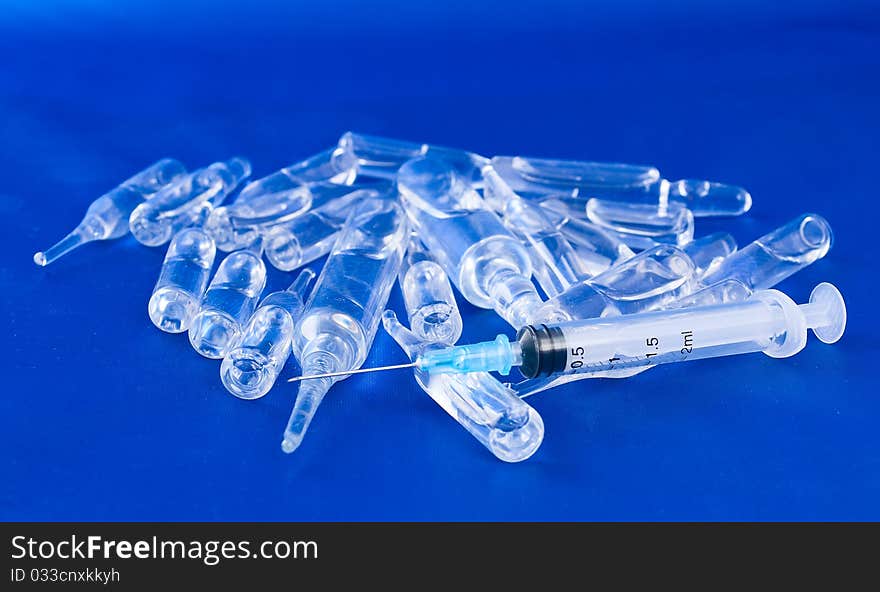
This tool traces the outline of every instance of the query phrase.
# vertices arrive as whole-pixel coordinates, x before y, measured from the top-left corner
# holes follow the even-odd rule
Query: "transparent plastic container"
[[[293,207],[303,199],[302,191],[304,186],[312,184],[321,184],[347,186],[353,184],[357,176],[357,161],[351,153],[339,147],[334,147],[261,178],[248,183],[241,191],[235,203],[246,203],[259,198],[269,203],[285,203],[292,202]]]
[[[510,389],[486,372],[478,372],[467,374],[432,374],[416,369],[414,373],[417,383],[436,403],[500,460],[507,462],[518,462],[528,459],[537,451],[543,441],[544,425],[541,416]],[[383,320],[385,329],[413,361],[425,351],[443,348],[447,343],[424,340],[402,326],[392,311],[386,311]]]
[[[663,207],[674,203],[689,209],[696,216],[733,216],[743,214],[750,209],[752,202],[749,192],[741,187],[703,180],[689,179],[670,181],[661,177],[659,172],[655,167],[625,164],[499,156],[492,159],[492,166],[513,189],[525,196],[540,196],[555,194],[585,201],[590,198]]]
[[[557,321],[594,318],[636,313],[657,308],[693,291],[695,284],[695,265],[685,251],[672,245],[657,245],[611,268],[604,273],[575,285],[556,297],[547,301],[539,315]]]
[[[266,258],[275,267],[283,271],[291,271],[309,263],[327,254],[331,249],[352,209],[361,200],[381,196],[376,190],[357,190],[331,201],[322,207],[311,210],[291,221],[264,229],[263,240]]]
[[[152,197],[163,188],[181,179],[186,173],[184,166],[177,160],[167,158],[159,161],[128,179],[112,190],[92,202],[80,224],[69,234],[49,249],[34,254],[34,262],[40,266],[46,266],[83,244],[94,241],[120,238],[129,232],[129,217],[135,208]]]
[[[585,219],[568,215],[566,206],[557,199],[549,199],[538,203],[549,220],[558,228],[581,259],[582,264],[589,270],[591,276],[597,275],[612,266],[634,256],[635,252],[617,237]]]
[[[487,166],[483,169],[485,187],[484,194],[493,196],[491,200],[487,200],[501,215],[504,226],[526,246],[532,261],[534,278],[548,297],[553,297],[577,282],[592,276],[588,265],[582,261],[574,249],[568,242],[552,219],[537,204],[525,200],[510,189],[491,167]]]
[[[354,157],[357,162],[357,170],[361,176],[389,179],[394,179],[400,167],[409,160],[421,157],[427,157],[441,159],[453,166],[460,175],[473,185],[479,187],[482,182],[481,168],[489,162],[486,158],[477,154],[457,149],[362,134],[347,131],[339,140],[338,147]]]
[[[448,275],[430,255],[417,236],[412,234],[399,276],[399,281],[412,331],[421,340],[432,342],[454,343],[461,335],[463,324]]]
[[[553,196],[541,202],[544,207],[567,219],[579,218],[590,222],[633,249],[642,250],[659,243],[673,244],[681,246],[692,240],[694,235],[694,218],[691,212],[683,206],[675,203],[662,207],[647,204],[618,202],[594,199],[587,200],[573,199]]]
[[[491,159],[491,166],[514,191],[525,197],[541,196],[551,194],[558,194],[570,197],[580,197],[584,199],[602,194],[640,196],[649,192],[650,188],[660,181],[660,173],[655,167],[631,164],[503,156],[497,156]]]
[[[224,162],[219,162],[184,176],[162,189],[151,199],[143,203],[133,210],[129,220],[130,230],[138,241],[148,246],[157,246],[168,242],[175,233],[184,228],[203,221],[213,207],[219,206],[227,197],[251,171],[250,162],[241,158],[234,158]]]
[[[352,202],[351,195],[360,195],[358,186],[339,185],[325,183],[305,185],[286,193],[284,199],[279,199],[275,193],[255,197],[243,202],[237,201],[230,205],[215,208],[208,218],[204,228],[214,237],[218,248],[224,251],[241,249],[254,242],[259,236],[264,235],[277,226],[296,220],[317,209],[332,208],[336,202],[341,202],[336,208],[350,206]],[[389,190],[390,186],[386,183],[383,191]]]
[[[694,263],[695,269],[695,278],[700,279],[720,266],[726,258],[735,253],[738,247],[737,243],[733,236],[728,233],[718,232],[693,240],[682,247]]]
[[[154,325],[161,330],[170,333],[178,333],[188,330],[193,318],[198,312],[201,299],[206,289],[216,252],[214,242],[206,232],[199,228],[189,228],[178,232],[170,243],[159,276],[148,305],[149,316]]]
[[[203,356],[212,359],[221,359],[238,342],[242,329],[242,324],[248,320],[253,312],[266,283],[266,269],[257,249],[237,251],[230,254],[223,260],[202,299],[199,311],[193,320],[189,330],[189,340],[194,349]]]
[[[224,356],[220,371],[221,381],[229,392],[238,398],[251,400],[264,396],[272,387],[291,352],[291,345],[296,326],[305,307],[304,302],[308,286],[316,275],[311,269],[304,269],[288,289],[270,294],[264,298],[255,312],[248,321],[237,344]]]
[[[351,213],[315,285],[293,341],[293,350],[302,368],[303,376],[357,369],[363,364],[373,341],[380,319],[401,266],[409,235],[409,228],[406,216],[395,195],[360,201]],[[299,447],[319,405],[330,388],[339,377],[306,380],[302,382],[282,442],[282,450],[290,454]]]
[[[430,158],[418,158],[405,163],[398,175],[398,184],[407,212],[422,240],[466,299],[477,306],[494,310],[511,325],[517,327],[528,323],[542,301],[531,281],[532,265],[529,253],[522,243],[506,229],[497,215],[491,211],[467,180],[456,173],[455,168],[444,161]]]
[[[702,279],[704,286],[724,280],[736,280],[752,290],[757,290],[769,288],[826,255],[833,243],[833,235],[830,224],[818,214],[808,213],[797,217],[786,224],[763,236],[723,260]]]

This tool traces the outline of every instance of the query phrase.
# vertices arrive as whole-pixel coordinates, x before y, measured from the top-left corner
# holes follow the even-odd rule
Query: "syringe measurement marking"
[[[583,358],[585,351],[584,347],[579,346],[577,347],[572,347],[570,358],[577,357],[578,359],[571,360],[569,364],[569,370],[578,370],[584,368],[584,362]],[[693,352],[694,338],[692,330],[680,331],[683,346],[680,350],[681,356],[686,356]],[[660,339],[657,337],[647,337],[645,340],[646,347],[652,347],[656,351],[644,353],[644,359],[650,363],[653,361],[650,359],[656,356],[660,353]],[[613,371],[615,363],[621,361],[622,357],[613,357],[608,359],[609,369]],[[638,362],[639,357],[627,358],[625,363],[633,363]]]
[[[680,332],[683,337],[683,341],[684,347],[682,347],[680,351],[682,355],[686,356],[688,354],[692,353],[693,349],[693,331],[691,330]]]
[[[577,369],[583,367],[583,357],[585,350],[583,347],[577,347],[575,348],[571,348],[571,352],[572,356],[579,356],[582,358],[579,360],[575,360],[570,363],[570,369]]]
[[[652,347],[659,351],[659,338],[655,337],[646,338],[646,347]],[[648,352],[644,355],[648,360],[652,357],[657,355],[658,352]]]

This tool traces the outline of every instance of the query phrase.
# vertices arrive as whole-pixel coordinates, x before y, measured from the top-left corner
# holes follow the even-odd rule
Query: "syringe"
[[[842,336],[846,322],[845,304],[840,292],[831,283],[821,283],[812,290],[809,303],[798,305],[786,295],[776,290],[757,291],[748,301],[567,322],[552,325],[526,326],[519,331],[516,340],[511,342],[502,334],[492,341],[425,352],[411,364],[420,370],[431,373],[498,372],[505,375],[516,365],[525,377],[592,374],[668,363],[762,351],[769,356],[779,358],[792,356],[805,347],[808,327],[823,343],[834,343]]]

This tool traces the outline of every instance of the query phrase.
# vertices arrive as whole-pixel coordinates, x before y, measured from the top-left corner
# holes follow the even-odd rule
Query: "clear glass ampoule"
[[[720,266],[725,259],[735,253],[738,247],[736,240],[731,234],[724,232],[717,232],[691,241],[682,246],[682,250],[688,254],[695,266],[694,277],[701,281],[704,276]]]
[[[503,156],[497,156],[491,159],[491,166],[512,189],[523,197],[535,197],[551,194],[556,194],[584,199],[606,192],[619,196],[631,194],[638,196],[645,193],[660,180],[660,173],[655,167],[631,164]]]
[[[340,137],[338,147],[356,159],[358,174],[362,176],[389,179],[393,179],[402,165],[412,159],[425,156],[442,159],[455,168],[459,174],[476,187],[481,186],[482,181],[481,168],[490,162],[486,158],[477,154],[457,149],[406,141],[383,137],[347,132]]]
[[[269,175],[250,182],[242,189],[235,203],[245,203],[263,196],[269,201],[284,202],[291,201],[295,203],[301,199],[300,193],[303,186],[313,184],[326,184],[346,186],[353,184],[357,175],[357,161],[351,153],[340,147],[335,147],[319,153],[306,159],[283,168]]]
[[[521,327],[531,322],[542,301],[531,281],[532,263],[528,251],[489,208],[466,179],[457,174],[453,166],[444,161],[430,158],[417,158],[406,163],[398,172],[398,184],[407,212],[422,240],[467,300],[479,307],[493,309],[513,327]]]
[[[414,373],[417,383],[436,403],[500,460],[507,462],[520,462],[532,456],[541,445],[544,434],[544,426],[541,416],[512,390],[505,386],[490,374],[485,372],[477,372],[465,374],[432,374],[416,369]],[[387,310],[383,316],[383,327],[413,361],[426,350],[446,347],[453,342],[435,342],[416,335],[401,325],[393,311]]]
[[[533,264],[533,275],[548,297],[553,297],[579,281],[592,277],[588,265],[584,262],[562,234],[554,222],[537,203],[527,201],[512,191],[494,170],[489,165],[483,168],[484,182],[484,195],[492,197],[485,200],[501,214],[503,225],[527,247]]]
[[[399,275],[399,280],[407,313],[412,330],[421,340],[454,344],[461,335],[463,324],[448,275],[430,255],[416,234],[414,232],[411,237]]]
[[[264,253],[270,264],[282,271],[292,271],[325,255],[330,251],[353,207],[363,199],[379,197],[381,193],[372,189],[359,189],[348,192],[345,196],[331,201],[322,207],[311,210],[285,223],[272,226],[263,230]]]
[[[701,280],[705,286],[724,280],[735,279],[753,291],[767,289],[826,255],[833,242],[833,235],[830,224],[818,214],[805,213],[773,231],[761,237],[723,260]]]
[[[524,196],[558,194],[584,201],[590,198],[664,207],[672,202],[688,208],[696,216],[730,216],[743,214],[750,209],[752,202],[749,192],[741,187],[720,183],[694,179],[672,181],[662,178],[658,170],[653,167],[627,164],[498,156],[492,159],[492,166],[513,189]]]
[[[293,341],[293,351],[299,362],[304,376],[357,369],[363,364],[373,341],[382,314],[401,265],[409,234],[407,218],[395,195],[391,194],[385,197],[362,200],[353,209],[313,289]],[[288,453],[293,452],[301,443],[319,405],[330,388],[341,377],[328,377],[302,381],[282,442],[282,449]]]
[[[304,185],[298,190],[288,192],[283,200],[277,199],[275,194],[258,196],[244,202],[236,201],[230,205],[214,208],[205,224],[205,228],[215,239],[218,249],[225,251],[237,250],[254,242],[259,236],[271,231],[274,227],[299,218],[314,209],[329,206],[357,191],[354,186],[327,184],[329,183]]]
[[[218,162],[185,176],[161,190],[151,199],[135,208],[130,217],[129,224],[132,233],[139,242],[148,246],[156,246],[166,243],[178,231],[203,219],[212,208],[220,205],[227,196],[250,174],[251,166],[247,160],[240,158],[234,158],[224,162]]]
[[[154,325],[161,330],[170,333],[178,333],[188,330],[193,318],[198,312],[201,299],[206,289],[210,272],[216,253],[214,242],[206,232],[199,228],[188,228],[177,233],[171,241],[156,284],[148,305],[149,316]]]
[[[598,275],[610,267],[634,256],[634,251],[616,236],[611,234],[585,219],[569,215],[564,204],[557,199],[547,199],[537,203],[544,213],[561,232],[575,251],[584,265],[592,276]]]
[[[667,304],[666,308],[713,305],[745,300],[751,296],[755,290],[770,289],[786,278],[821,258],[827,253],[833,242],[833,235],[829,223],[823,218],[815,214],[804,214],[751,243],[740,251],[721,258],[702,275],[700,284],[703,288]]]
[[[545,303],[546,310],[538,313],[555,321],[563,321],[629,314],[657,308],[668,302],[693,291],[695,266],[690,257],[681,249],[672,245],[656,245],[636,256],[612,267],[595,277],[575,285]]]
[[[266,282],[266,269],[260,255],[260,248],[258,244],[248,249],[234,252],[226,256],[221,263],[201,301],[199,311],[193,320],[189,330],[189,340],[194,349],[203,356],[213,359],[223,358],[231,347],[235,345],[241,333],[242,325],[249,319],[255,308]]]
[[[694,233],[694,218],[692,213],[681,204],[672,203],[662,207],[648,204],[619,202],[595,199],[583,200],[553,196],[544,202],[545,207],[553,209],[560,215],[578,218],[585,218],[633,249],[645,249],[657,243],[675,244],[681,246],[692,240]]]
[[[734,279],[725,279],[701,288],[689,294],[676,299],[664,305],[663,309],[681,308],[695,306],[709,306],[745,300],[752,296],[753,291],[741,282]]]
[[[304,269],[286,290],[272,293],[265,297],[247,323],[238,342],[224,357],[220,370],[221,381],[227,390],[236,397],[244,399],[256,399],[265,395],[272,387],[291,352],[291,344],[296,326],[305,307],[304,303],[309,285],[316,275],[311,269]]]
[[[72,250],[88,242],[113,239],[123,236],[129,232],[129,217],[134,209],[162,189],[182,177],[186,172],[185,167],[177,160],[167,158],[159,161],[128,179],[90,204],[86,213],[79,225],[69,234],[49,249],[35,253],[34,262],[40,266],[46,266]]]

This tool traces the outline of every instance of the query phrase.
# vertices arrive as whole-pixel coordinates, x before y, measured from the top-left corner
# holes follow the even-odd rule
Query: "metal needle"
[[[400,369],[416,367],[418,362],[412,362],[410,363],[385,366],[381,367],[367,368],[352,370],[327,373],[293,377],[287,380],[287,382],[293,382],[311,379],[341,376],[364,373]]]

